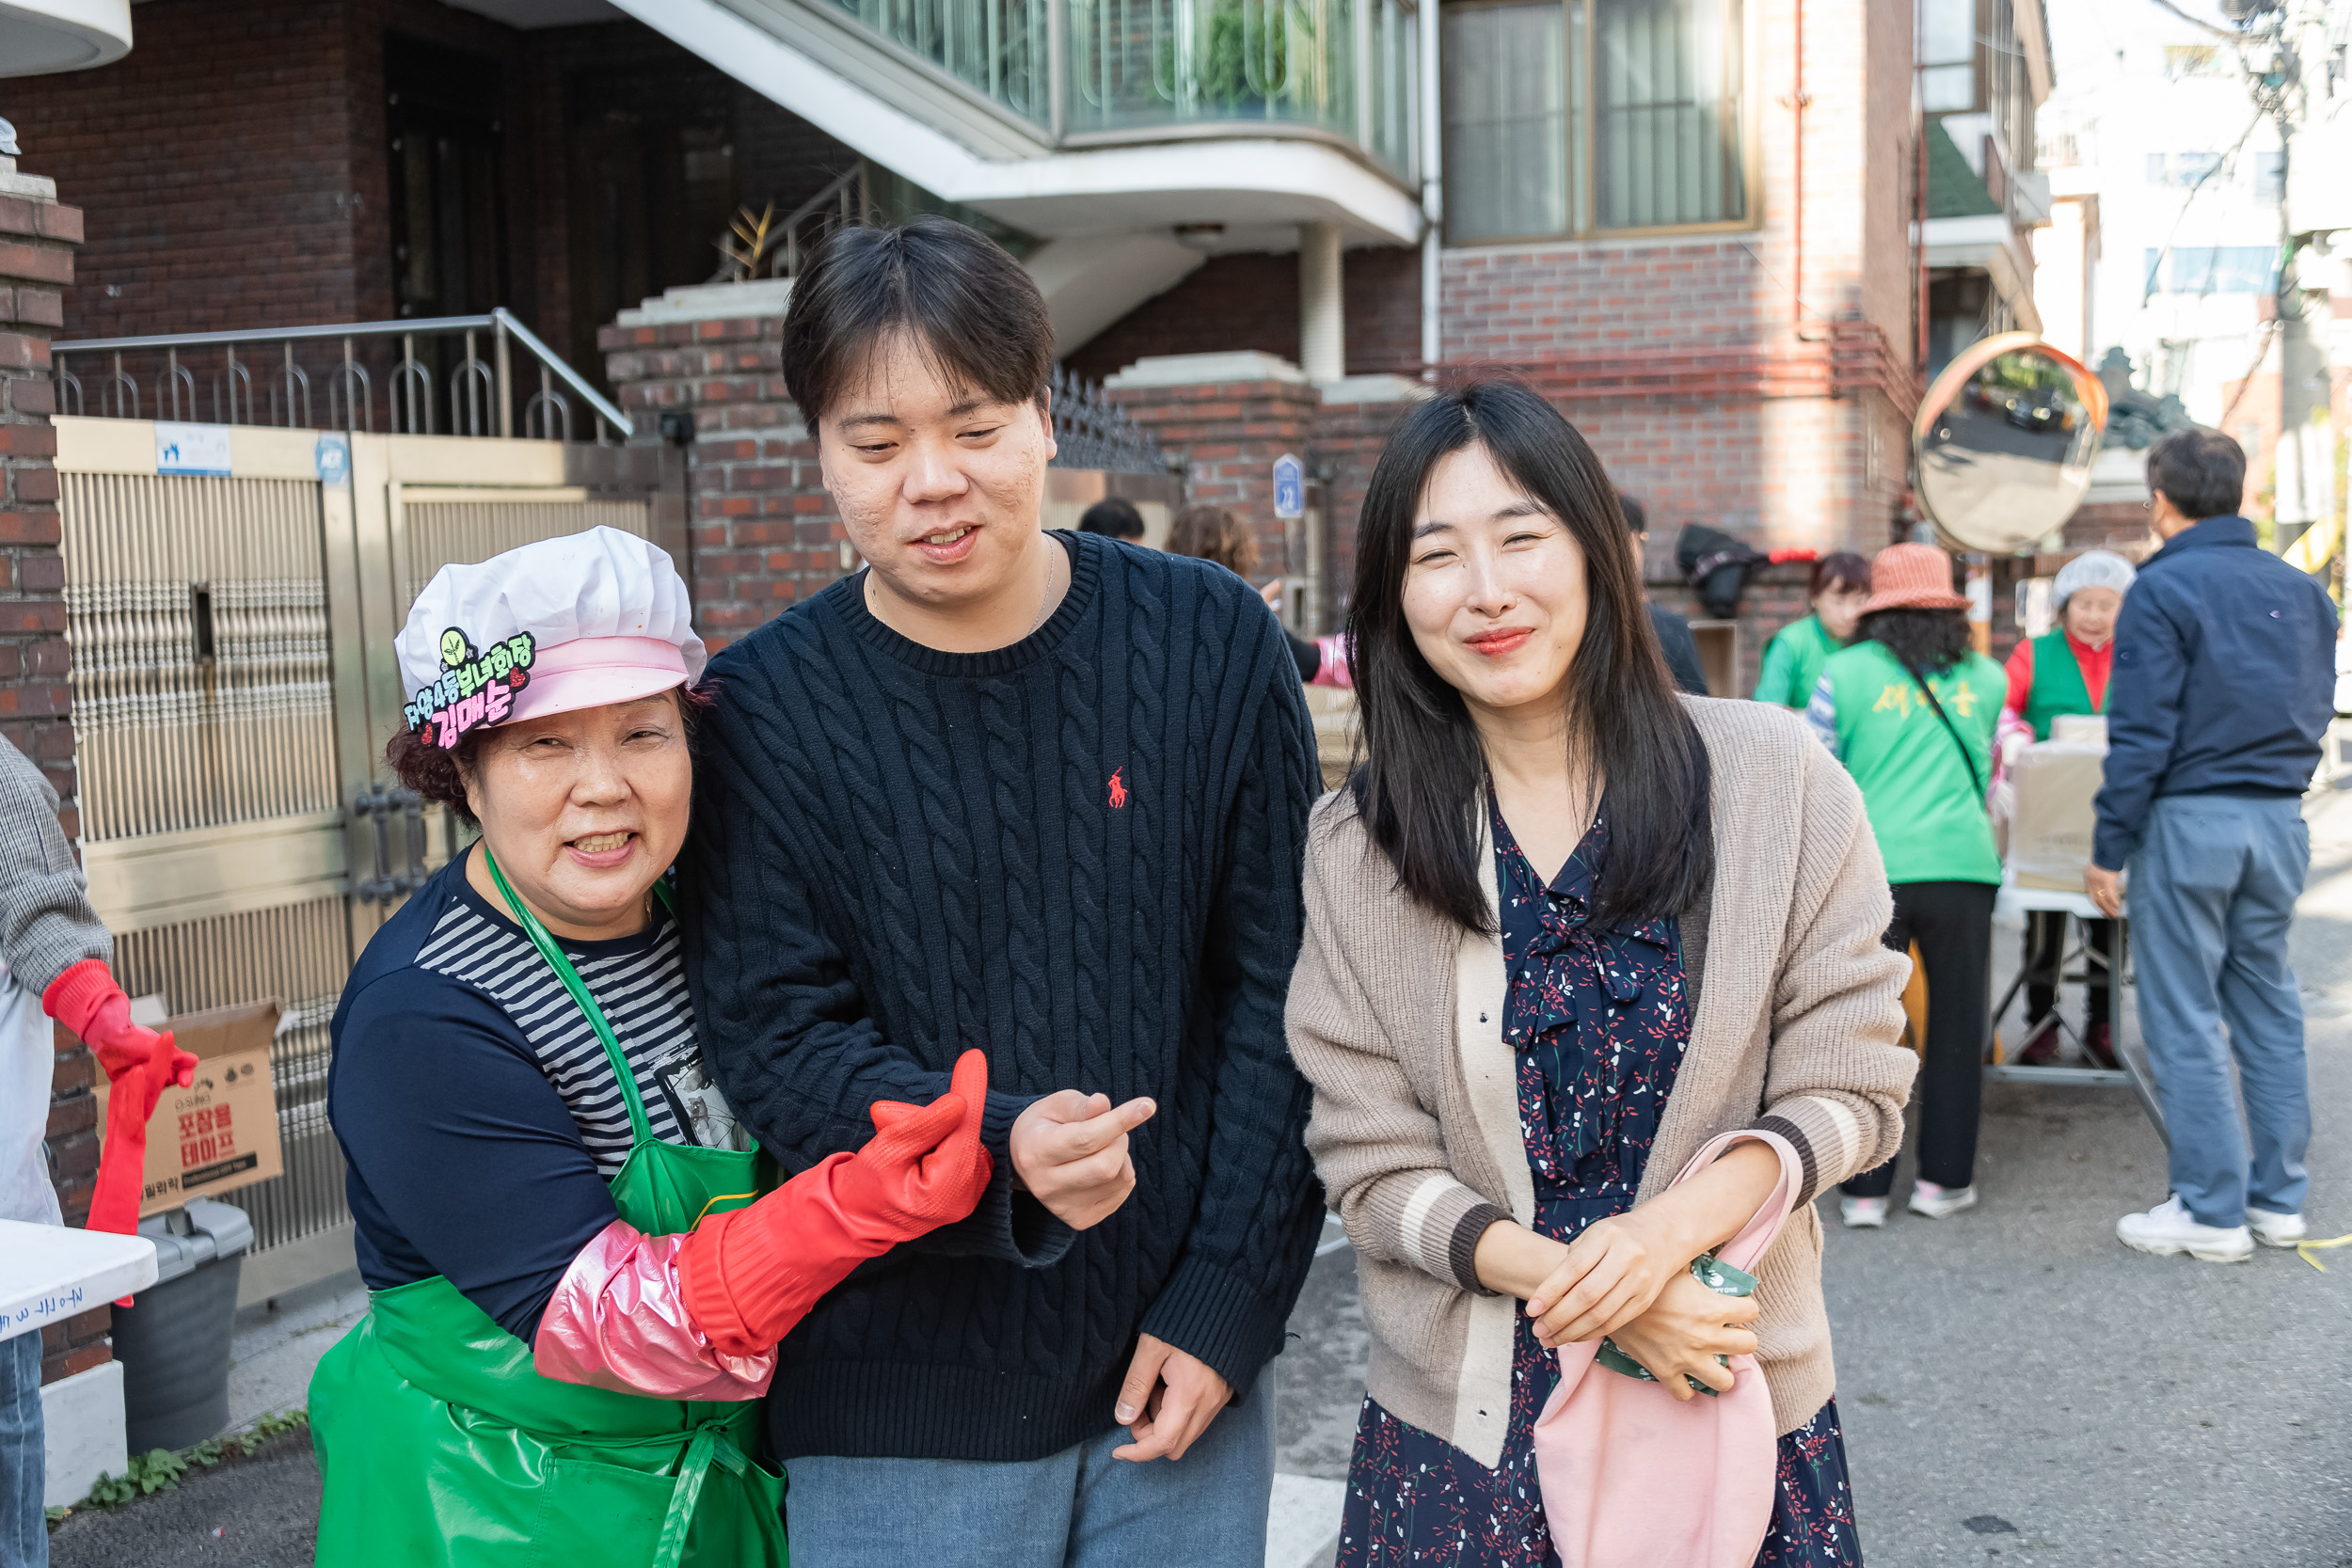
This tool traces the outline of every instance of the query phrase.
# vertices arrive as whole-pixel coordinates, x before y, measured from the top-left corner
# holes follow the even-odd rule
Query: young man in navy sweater
[[[2255,1243],[2290,1247],[2304,1239],[2305,1156],[2312,1130],[2302,1010],[2287,951],[2289,927],[2309,870],[2310,834],[2300,810],[2333,709],[2334,607],[2317,581],[2259,547],[2253,524],[2238,515],[2246,461],[2234,439],[2201,428],[2164,436],[2146,459],[2153,526],[2166,544],[2142,565],[2117,625],[2107,705],[2109,742],[2086,893],[2110,917],[2122,908],[2121,874],[2126,867],[2142,1029],[2166,1118],[2171,1194],[2162,1205],[2118,1221],[2119,1240],[2140,1251],[2230,1263],[2251,1256]]]
[[[1280,1014],[1301,932],[1300,863],[1316,774],[1311,728],[1281,628],[1248,585],[1213,566],[1041,524],[1052,336],[1042,298],[1012,258],[966,227],[933,218],[837,232],[799,277],[784,330],[784,370],[851,542],[869,564],[728,648],[712,662],[681,909],[696,1011],[729,1104],[789,1169],[865,1142],[871,1101],[934,1100],[963,1049],[988,1052],[991,1189],[973,1217],[851,1276],[780,1347],[769,1431],[790,1473],[794,1556],[828,1568],[942,1561],[1015,1566],[1261,1563],[1272,1466],[1271,1358],[1311,1259],[1323,1203],[1301,1143],[1309,1093],[1288,1060]]]

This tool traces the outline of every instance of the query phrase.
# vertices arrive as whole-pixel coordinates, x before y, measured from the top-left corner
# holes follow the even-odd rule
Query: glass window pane
[[[1742,158],[1739,0],[1597,0],[1594,79],[1596,225],[1604,230],[1735,221],[1746,214]]]
[[[1977,18],[1977,0],[1921,0],[1918,9],[1918,59],[1923,66],[1973,61]]]
[[[1444,148],[1447,225],[1454,242],[1563,234],[1567,230],[1567,117],[1563,7],[1555,0],[1539,4],[1450,7],[1443,12]]]
[[[1931,113],[1973,111],[1976,107],[1976,72],[1973,64],[1964,63],[1929,68],[1920,71],[1923,108]]]

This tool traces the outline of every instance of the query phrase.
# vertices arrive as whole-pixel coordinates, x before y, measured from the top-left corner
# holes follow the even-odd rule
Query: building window
[[[2282,200],[2286,170],[2286,154],[2281,150],[2269,150],[2253,153],[2253,191],[2256,201],[2262,205],[2275,207]]]
[[[1583,0],[1484,3],[1448,5],[1444,14],[1445,154],[1449,238],[1459,244],[1736,225],[1749,219],[1740,0]]]
[[[1970,112],[1982,107],[1977,55],[1978,0],[1918,0],[1915,42],[1923,109],[1928,113]]]
[[[2166,250],[2151,247],[2144,251],[2144,274],[2151,291],[2193,295],[2218,293],[2267,294],[2275,292],[2278,251],[2274,246],[2181,246]]]

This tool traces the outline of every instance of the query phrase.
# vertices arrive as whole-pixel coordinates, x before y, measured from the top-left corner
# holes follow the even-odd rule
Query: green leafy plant
[[[1313,10],[1279,0],[1212,0],[1195,10],[1206,12],[1193,68],[1193,87],[1201,102],[1230,109],[1294,95],[1298,85],[1292,78],[1291,50],[1296,46],[1311,63],[1316,43]],[[1173,44],[1161,43],[1158,72],[1165,81],[1175,75]]]
[[[755,218],[746,205],[730,221],[730,235],[715,242],[731,282],[743,283],[757,279],[783,236],[774,227],[773,203],[769,204]]]
[[[228,1460],[247,1457],[282,1433],[308,1428],[308,1411],[299,1409],[265,1416],[243,1432],[213,1438],[178,1452],[159,1448],[130,1459],[124,1475],[117,1477],[103,1471],[79,1508],[118,1508],[151,1494],[177,1488],[190,1466],[208,1468]],[[65,1518],[72,1510],[53,1508],[44,1512],[52,1524]]]

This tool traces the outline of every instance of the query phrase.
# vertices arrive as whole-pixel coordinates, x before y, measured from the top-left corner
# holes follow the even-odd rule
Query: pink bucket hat
[[[1861,613],[1867,614],[1893,609],[1963,610],[1969,608],[1969,599],[1951,590],[1952,560],[1943,549],[1930,544],[1905,543],[1884,548],[1873,558],[1870,574],[1871,594]]]
[[[704,644],[691,629],[688,591],[667,554],[642,538],[601,526],[581,533],[521,546],[477,564],[444,566],[418,597],[394,647],[408,700],[403,717],[409,727],[447,749],[471,729],[638,699],[692,682],[707,662]]]

